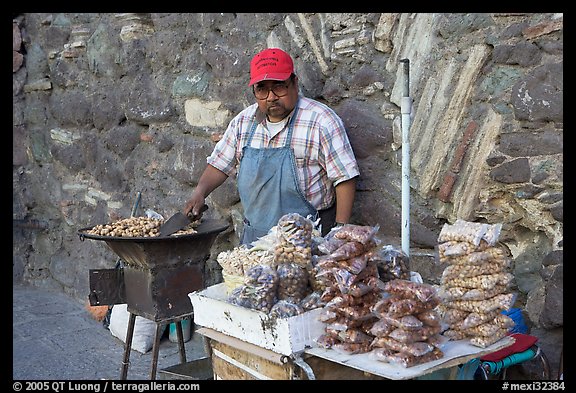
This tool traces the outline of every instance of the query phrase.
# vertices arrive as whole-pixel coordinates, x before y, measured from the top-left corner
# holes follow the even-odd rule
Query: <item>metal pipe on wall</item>
[[[410,169],[410,145],[409,140],[410,118],[412,103],[409,93],[409,59],[401,59],[400,62],[403,63],[403,79],[404,83],[403,90],[403,95],[401,99],[401,115],[402,137],[402,189],[401,238],[401,244],[403,252],[409,257],[410,255]]]

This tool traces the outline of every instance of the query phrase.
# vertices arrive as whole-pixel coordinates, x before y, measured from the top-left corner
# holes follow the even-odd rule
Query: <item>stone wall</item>
[[[563,15],[550,13],[400,14],[305,13],[271,14],[226,13],[210,14],[104,14],[38,13],[13,16],[13,281],[60,289],[84,302],[88,291],[88,269],[114,267],[117,257],[101,243],[79,241],[77,229],[129,216],[138,192],[142,194],[138,215],[151,208],[167,217],[183,207],[205,166],[205,160],[234,114],[255,101],[247,84],[250,58],[259,50],[276,45],[293,55],[302,93],[331,105],[345,122],[361,171],[353,217],[355,223],[380,226],[379,234],[388,243],[400,245],[402,140],[400,104],[405,84],[401,59],[409,59],[409,92],[413,102],[410,132],[410,232],[412,269],[421,273],[425,280],[437,284],[441,268],[435,261],[437,238],[442,225],[460,219],[503,224],[500,241],[514,257],[515,291],[531,332],[539,337],[553,365],[557,366],[563,338]],[[241,209],[234,179],[228,179],[207,201],[211,208],[205,217],[227,219],[232,226],[215,243],[212,254],[236,246],[241,228]],[[208,262],[208,283],[222,280],[213,257]]]

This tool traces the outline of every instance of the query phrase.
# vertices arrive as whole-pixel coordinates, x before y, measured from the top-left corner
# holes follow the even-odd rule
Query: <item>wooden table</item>
[[[204,327],[196,330],[197,333],[204,335],[207,344],[206,348],[212,359],[212,365],[215,379],[289,380],[306,379],[331,380],[337,379],[348,380],[392,379],[397,380],[412,379],[436,372],[440,370],[448,371],[449,379],[455,379],[460,365],[513,344],[513,338],[507,337],[486,348],[480,348],[469,344],[468,340],[450,341],[443,348],[445,356],[438,360],[407,368],[397,366],[371,359],[370,353],[353,355],[343,354],[331,349],[310,348],[301,353],[289,356],[278,353]]]
[[[360,370],[389,379],[400,380],[416,378],[442,369],[451,368],[468,362],[473,359],[478,358],[511,345],[514,343],[514,338],[507,336],[497,342],[485,348],[480,348],[469,343],[469,340],[449,341],[444,345],[442,349],[444,356],[437,360],[406,368],[379,361],[372,359],[370,353],[358,354],[353,355],[343,354],[331,349],[317,348],[312,348],[305,350],[307,354],[323,358],[342,365]]]

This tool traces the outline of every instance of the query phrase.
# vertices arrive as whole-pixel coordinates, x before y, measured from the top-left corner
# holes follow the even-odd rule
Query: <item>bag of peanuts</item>
[[[310,219],[304,217],[297,213],[290,213],[281,217],[278,222],[277,229],[277,242],[274,249],[274,255],[275,263],[289,262],[293,262],[305,267],[311,263],[312,249],[312,236],[314,225]]]

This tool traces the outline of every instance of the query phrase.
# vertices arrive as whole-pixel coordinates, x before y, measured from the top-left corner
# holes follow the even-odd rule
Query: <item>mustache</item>
[[[271,103],[268,103],[266,106],[267,109],[276,108],[286,109],[285,108],[285,107],[279,103],[275,102]]]

